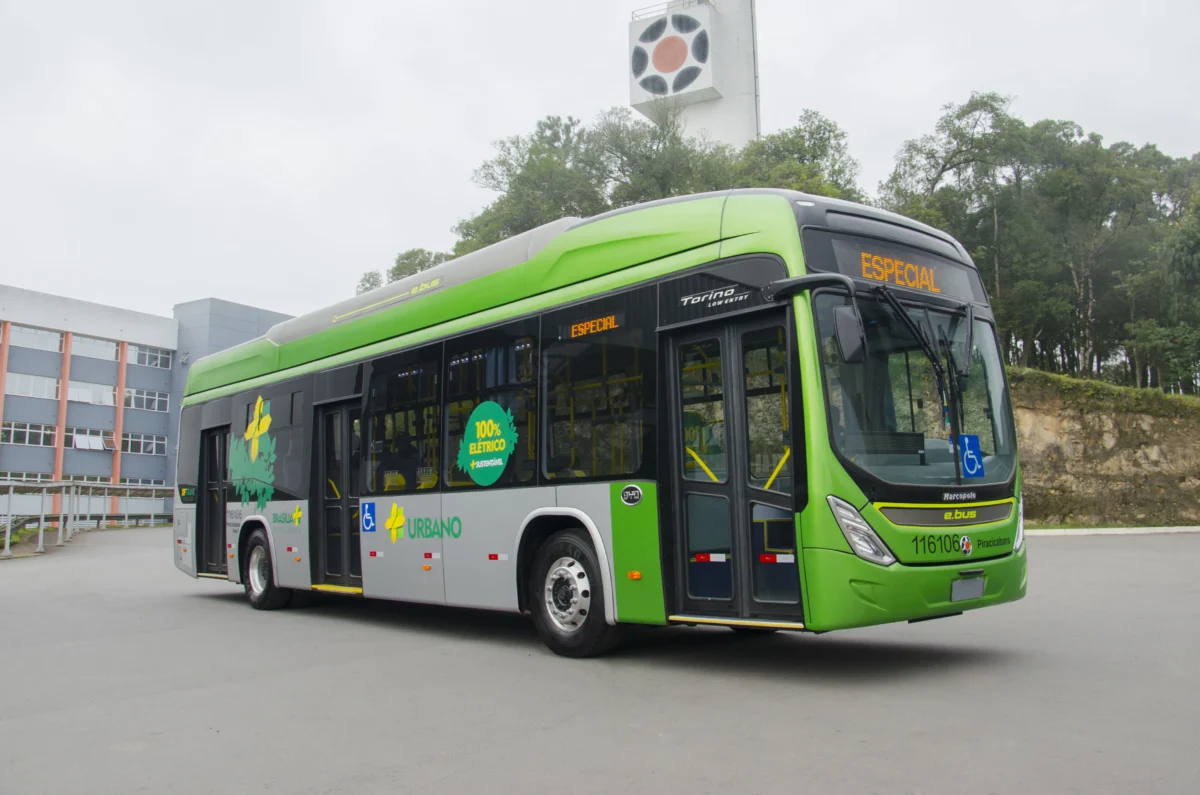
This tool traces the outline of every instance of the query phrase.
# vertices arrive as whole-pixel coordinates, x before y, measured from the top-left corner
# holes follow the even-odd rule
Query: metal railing
[[[669,2],[665,2],[632,11],[632,20],[637,21],[664,15],[670,11],[674,11],[696,6],[706,5],[711,6],[715,4],[711,0],[670,0]]]
[[[7,497],[4,511],[0,515],[3,520],[4,542],[0,558],[12,557],[11,541],[14,524],[17,518],[31,517],[31,514],[17,514],[14,509],[15,498],[19,495],[40,495],[40,513],[38,519],[38,537],[36,553],[44,553],[44,536],[47,523],[47,497],[53,512],[53,497],[59,497],[56,546],[62,547],[79,531],[93,526],[100,527],[121,519],[127,527],[131,518],[139,520],[148,516],[152,525],[156,515],[169,520],[172,514],[165,510],[161,513],[141,511],[130,511],[130,501],[134,499],[167,499],[175,496],[175,488],[166,486],[138,486],[70,481],[45,482],[29,481],[0,481],[0,494]],[[124,511],[110,512],[108,508],[112,497],[125,498]],[[103,509],[99,512],[92,511],[92,500],[97,496],[101,497]],[[49,522],[55,523],[52,514]]]

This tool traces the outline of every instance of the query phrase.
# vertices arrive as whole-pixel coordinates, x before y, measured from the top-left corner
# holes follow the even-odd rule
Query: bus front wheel
[[[275,582],[269,544],[265,531],[260,528],[254,530],[248,540],[243,564],[242,579],[248,600],[255,609],[270,610],[286,607],[292,594],[290,590],[278,587]]]
[[[573,528],[552,534],[538,550],[529,580],[529,602],[535,625],[542,640],[556,654],[569,657],[584,657],[600,655],[612,649],[620,639],[620,628],[607,624],[600,564],[588,535],[582,528]]]

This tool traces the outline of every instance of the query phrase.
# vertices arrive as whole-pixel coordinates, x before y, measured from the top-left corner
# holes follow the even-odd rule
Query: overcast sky
[[[167,315],[175,303],[211,295],[290,313],[307,312],[350,294],[362,270],[387,267],[398,251],[409,247],[449,248],[452,224],[480,209],[491,197],[469,180],[497,137],[526,132],[545,114],[574,115],[589,121],[604,108],[628,103],[627,29],[630,13],[648,0],[511,0],[484,2],[189,0],[126,2],[0,0],[0,282]],[[1200,151],[1200,4],[1196,0],[963,2],[948,1],[804,3],[793,0],[757,0],[763,132],[789,126],[806,106],[841,123],[862,166],[861,184],[872,193],[904,140],[930,131],[942,105],[988,89],[1017,96],[1013,111],[1028,120],[1050,117],[1073,120],[1113,141],[1152,142],[1174,157]]]

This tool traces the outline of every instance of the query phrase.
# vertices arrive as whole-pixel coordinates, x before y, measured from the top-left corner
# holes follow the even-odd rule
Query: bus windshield
[[[992,324],[976,318],[972,335],[968,335],[966,317],[937,308],[905,303],[901,308],[914,323],[905,323],[894,308],[873,293],[862,292],[856,302],[866,332],[867,354],[863,362],[851,364],[842,361],[834,328],[833,308],[849,303],[850,298],[838,293],[817,293],[814,303],[834,445],[846,460],[889,483],[929,486],[983,485],[1006,482],[1014,473],[1016,446],[998,346]],[[931,343],[945,374],[941,379],[921,340],[911,330],[916,325]],[[956,412],[963,443],[957,452],[952,445],[952,412]],[[971,351],[964,351],[970,336]]]

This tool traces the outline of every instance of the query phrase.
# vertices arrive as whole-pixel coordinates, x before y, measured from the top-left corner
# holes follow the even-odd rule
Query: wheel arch
[[[530,608],[527,597],[529,571],[538,549],[546,538],[558,531],[582,526],[589,536],[601,568],[600,574],[603,587],[606,623],[614,626],[617,622],[615,593],[611,566],[603,539],[594,521],[583,511],[571,508],[554,507],[535,510],[526,517],[519,530],[515,548],[516,566],[516,586],[518,590],[518,607],[522,611]]]
[[[263,515],[252,515],[244,518],[239,528],[236,547],[237,551],[237,579],[234,579],[232,571],[229,578],[235,582],[241,582],[241,575],[249,539],[255,529],[262,529],[267,536],[268,544],[268,550],[271,559],[272,571],[277,571],[276,550],[270,524]]]

